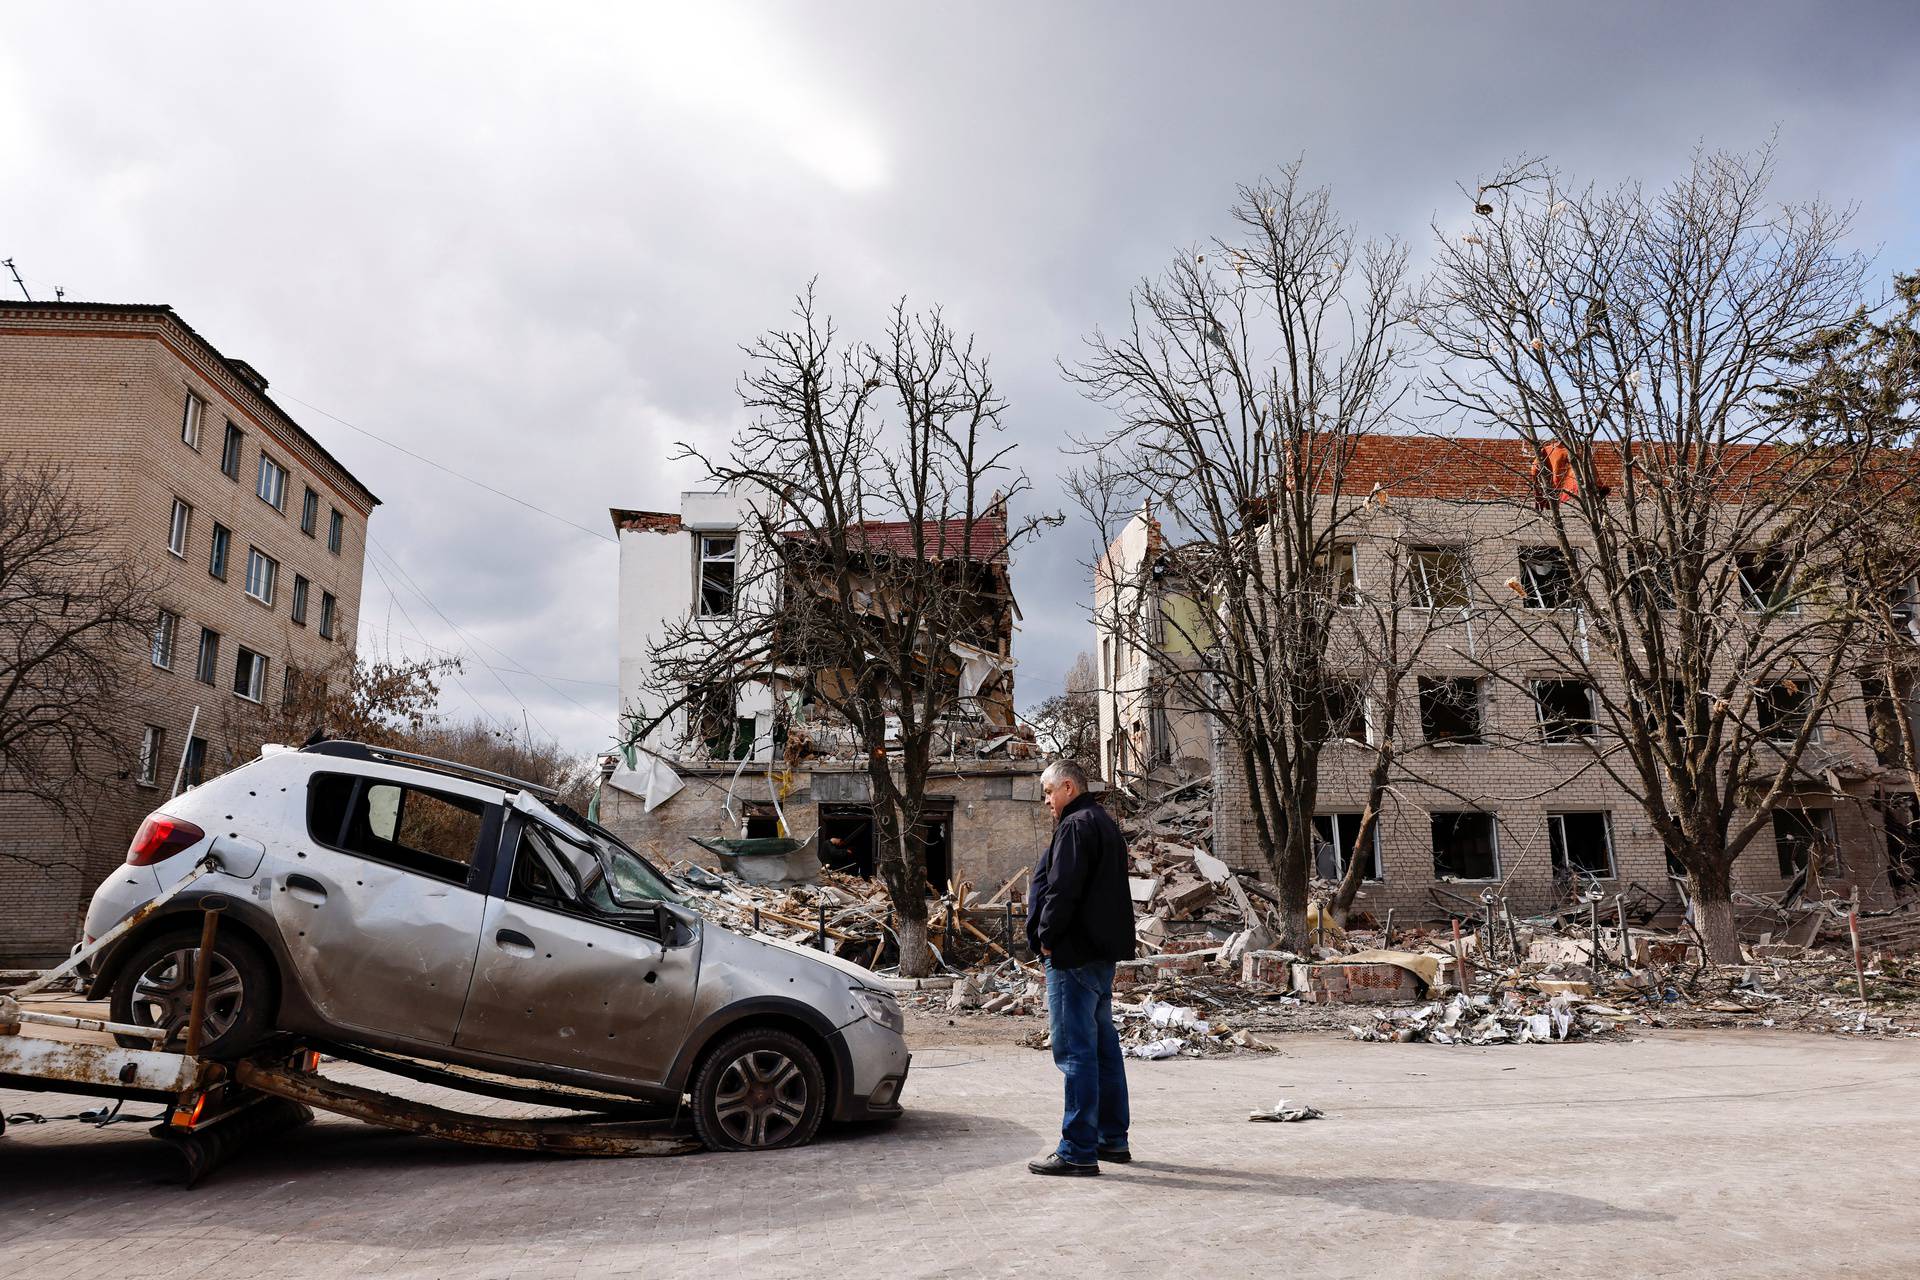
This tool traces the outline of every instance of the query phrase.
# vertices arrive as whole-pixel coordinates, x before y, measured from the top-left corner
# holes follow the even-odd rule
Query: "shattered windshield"
[[[604,914],[618,914],[655,900],[684,905],[687,897],[634,853],[610,838],[592,830],[586,831],[593,847],[584,846],[551,828],[529,822],[527,835],[566,872],[572,894]],[[598,857],[605,857],[609,874],[601,875]]]

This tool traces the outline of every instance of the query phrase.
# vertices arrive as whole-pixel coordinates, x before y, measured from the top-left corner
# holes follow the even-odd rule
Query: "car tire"
[[[711,1150],[768,1150],[805,1145],[814,1138],[826,1114],[826,1077],[817,1054],[795,1034],[773,1029],[750,1029],[726,1037],[706,1054],[692,1082],[694,1128],[701,1141]]]
[[[200,940],[197,932],[168,932],[141,943],[118,969],[109,994],[112,1020],[142,1026],[165,1026],[171,1033],[165,1043],[119,1036],[122,1046],[179,1051],[184,1047]],[[248,939],[230,931],[216,938],[209,986],[202,1056],[215,1059],[234,1059],[251,1050],[272,1033],[275,998],[275,970],[270,960]]]

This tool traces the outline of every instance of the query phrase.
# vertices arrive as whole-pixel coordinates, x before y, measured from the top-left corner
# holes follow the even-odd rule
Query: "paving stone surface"
[[[0,1141],[0,1229],[8,1277],[377,1277],[1140,1276],[1917,1276],[1920,1260],[1920,1043],[1723,1032],[1661,1035],[1636,1042],[1472,1049],[1290,1037],[1282,1054],[1131,1064],[1137,1162],[1082,1181],[1033,1178],[1023,1161],[1050,1147],[1058,1121],[1059,1079],[1046,1055],[1018,1047],[947,1045],[918,1051],[904,1120],[889,1128],[834,1131],[813,1147],[789,1152],[614,1161],[536,1158],[453,1146],[328,1117],[226,1167],[195,1192],[178,1188],[171,1153],[135,1126],[13,1125]],[[1321,1106],[1328,1118],[1300,1124],[1249,1124],[1246,1112],[1284,1096]],[[78,1111],[84,1100],[0,1091],[5,1111]]]

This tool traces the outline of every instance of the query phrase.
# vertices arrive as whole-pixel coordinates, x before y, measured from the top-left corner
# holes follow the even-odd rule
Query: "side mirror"
[[[657,900],[653,903],[654,933],[663,947],[671,946],[674,940],[674,926],[675,918],[665,903]]]

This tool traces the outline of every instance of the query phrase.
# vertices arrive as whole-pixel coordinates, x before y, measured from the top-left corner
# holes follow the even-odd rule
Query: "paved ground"
[[[1295,1038],[1282,1055],[1133,1065],[1136,1163],[1091,1180],[1041,1180],[1023,1172],[1023,1159],[1052,1145],[1059,1081],[1046,1055],[1015,1047],[941,1044],[919,1050],[905,1120],[887,1130],[839,1133],[809,1149],[764,1155],[615,1161],[551,1160],[460,1148],[329,1118],[227,1168],[196,1193],[177,1189],[169,1152],[133,1125],[95,1132],[75,1125],[13,1126],[0,1142],[0,1228],[9,1274],[41,1280],[83,1275],[300,1277],[779,1276],[1219,1275],[1414,1276],[1915,1276],[1920,1266],[1920,1041],[1841,1040],[1773,1032],[1668,1033],[1635,1042],[1475,1049]],[[1323,1107],[1328,1119],[1293,1125],[1248,1124],[1246,1111],[1284,1095]],[[0,1092],[5,1110],[78,1110],[70,1099]]]

